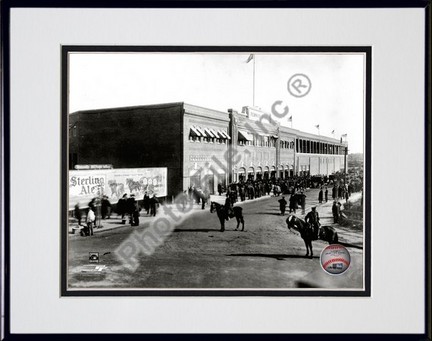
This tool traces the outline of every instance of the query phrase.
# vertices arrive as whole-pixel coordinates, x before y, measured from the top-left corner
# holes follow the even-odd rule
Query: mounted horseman
[[[313,234],[313,240],[317,240],[318,238],[320,223],[319,224],[320,218],[318,212],[316,211],[316,207],[312,207],[312,209],[305,217],[305,222],[311,225],[312,228],[314,233]]]

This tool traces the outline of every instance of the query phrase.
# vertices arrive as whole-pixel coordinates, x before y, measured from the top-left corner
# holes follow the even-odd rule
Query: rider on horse
[[[316,207],[312,207],[312,211],[309,212],[305,217],[305,221],[313,228],[314,234],[314,240],[317,240],[318,238],[319,227],[320,225],[319,220],[320,220],[318,212],[316,211]]]
[[[232,201],[228,193],[225,202],[224,209],[225,207],[225,218],[228,222],[229,218],[230,218],[234,216],[233,207]]]

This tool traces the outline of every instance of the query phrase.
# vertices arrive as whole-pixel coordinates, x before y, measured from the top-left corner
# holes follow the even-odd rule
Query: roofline
[[[190,116],[194,116],[208,119],[217,120],[225,122],[229,122],[229,117],[228,112],[225,112],[204,107],[190,104],[186,103],[184,103],[184,114]]]
[[[311,139],[322,140],[320,141],[325,140],[329,142],[341,144],[340,139],[335,138],[323,135],[319,135],[307,132],[302,131],[297,129],[289,128],[290,127],[281,126],[280,129],[281,132],[291,133],[295,135],[299,138],[303,138],[302,137]],[[343,140],[342,144],[347,144],[347,142]]]
[[[137,109],[154,109],[158,108],[181,107],[184,109],[184,113],[193,115],[196,114],[192,112],[188,113],[188,109],[195,109],[213,114],[215,118],[222,119],[225,121],[229,121],[228,115],[229,111],[226,112],[195,105],[182,102],[172,102],[168,103],[164,103],[145,105],[121,107],[106,108],[76,111],[68,115],[89,114],[97,114],[102,112],[119,111],[127,111]],[[319,140],[334,143],[341,144],[340,139],[310,133],[284,126],[279,125],[280,129],[280,133],[286,133],[295,135],[298,138],[306,138]],[[256,123],[257,122],[245,116],[239,122],[241,125],[240,129],[246,128],[243,123],[248,121]],[[278,126],[265,122],[260,122],[267,128],[274,128]],[[343,141],[342,145],[348,145],[348,141]]]
[[[216,113],[226,115],[228,115],[228,112],[221,111],[209,108],[204,107],[191,104],[183,102],[185,110],[189,107],[191,108],[195,108],[199,109]]]
[[[174,107],[179,106],[183,107],[184,106],[184,102],[171,102],[169,103],[164,103],[145,105],[132,106],[120,107],[104,108],[96,109],[84,110],[76,111],[72,113],[70,113],[70,115],[81,114],[94,114],[103,112],[116,111],[126,111],[143,108],[143,109],[164,108]]]

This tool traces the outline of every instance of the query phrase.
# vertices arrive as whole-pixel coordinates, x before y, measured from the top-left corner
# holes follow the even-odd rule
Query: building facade
[[[250,179],[290,178],[296,175],[329,175],[338,171],[343,171],[346,166],[347,143],[336,139],[308,133],[282,126],[271,119],[271,116],[255,108],[246,107],[240,112],[231,109],[226,112],[219,111],[183,103],[170,103],[154,105],[82,111],[69,114],[69,169],[73,169],[78,164],[112,164],[114,168],[167,167],[168,174],[167,185],[169,198],[192,186],[207,188],[210,193],[214,193],[219,183],[223,184]]]

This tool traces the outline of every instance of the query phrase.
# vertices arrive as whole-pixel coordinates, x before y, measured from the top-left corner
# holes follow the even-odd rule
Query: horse
[[[139,192],[141,189],[141,183],[139,181],[135,181],[131,178],[127,178],[126,180],[126,184],[128,185],[130,192],[131,193],[133,193],[133,191]]]
[[[336,231],[333,227],[329,226],[321,226],[319,230],[319,239],[326,241],[330,244],[334,244],[338,243],[338,235]]]
[[[309,256],[309,248],[311,253],[310,257],[313,257],[312,241],[316,239],[312,226],[294,215],[290,215],[286,221],[288,229],[292,228],[298,231],[300,235],[304,241],[306,246],[306,257]],[[329,226],[319,226],[318,238],[329,243],[330,244],[334,244],[338,243],[338,235],[336,231],[333,227]]]
[[[108,183],[111,190],[111,196],[110,196],[111,198],[116,195],[117,195],[117,184],[115,180],[109,180]]]
[[[227,218],[227,214],[225,206],[220,204],[216,202],[211,202],[210,208],[210,212],[213,213],[216,211],[221,225],[221,232],[225,232],[225,221]],[[242,207],[236,206],[232,208],[233,212],[233,216],[230,217],[236,217],[237,225],[236,229],[237,231],[241,222],[242,225],[242,230],[240,231],[244,231],[244,218],[242,212]]]
[[[305,257],[309,257],[309,249],[310,251],[310,256],[312,259],[313,255],[312,241],[314,238],[314,233],[313,229],[310,225],[294,215],[289,215],[287,219],[286,220],[287,226],[290,231],[292,228],[298,231],[305,244],[307,253],[306,253]]]
[[[120,183],[117,183],[116,180],[109,180],[108,183],[111,190],[111,194],[110,196],[111,198],[117,196],[117,198],[119,198],[123,195],[124,191],[124,184]]]

